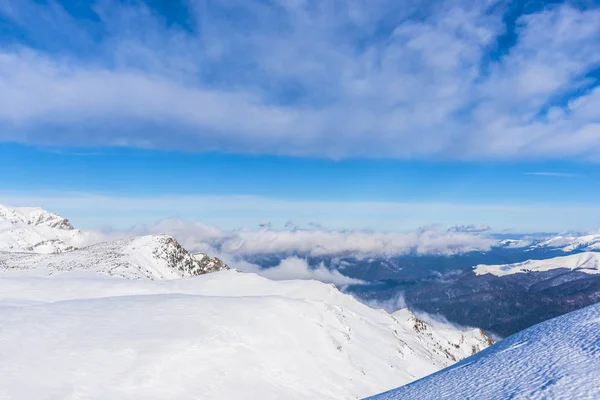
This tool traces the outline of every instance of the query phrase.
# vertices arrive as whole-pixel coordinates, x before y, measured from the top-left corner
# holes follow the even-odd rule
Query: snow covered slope
[[[531,327],[500,342],[478,354],[437,373],[413,383],[389,392],[368,399],[374,400],[409,400],[476,399],[600,399],[600,380],[598,376],[600,369],[600,304],[596,304]]]
[[[589,233],[584,235],[572,234],[565,234],[552,237],[542,241],[533,247],[550,248],[557,248],[565,252],[570,252],[575,250],[594,251],[600,250],[600,233]]]
[[[176,240],[166,235],[149,235],[101,243],[72,251],[55,254],[18,253],[6,252],[0,252],[0,269],[12,269],[23,270],[41,268],[49,274],[61,271],[86,270],[109,275],[132,279],[173,279],[198,275],[228,268],[222,263],[215,263],[213,259],[207,256],[199,260],[182,248]]]
[[[434,372],[488,345],[489,339],[478,330],[450,332],[424,323],[405,310],[394,315],[368,307],[328,285],[314,281],[273,281],[254,275],[230,270],[191,278],[161,281],[117,279],[81,271],[39,276],[39,270],[13,270],[0,272],[0,399],[284,399],[356,399],[404,384]]]
[[[555,269],[563,268],[571,270],[575,270],[589,274],[600,274],[600,252],[585,252],[567,256],[559,257],[543,260],[530,260],[519,263],[499,265],[479,265],[475,267],[474,271],[477,275],[490,274],[498,276],[502,276],[521,273],[540,271],[547,271]]]
[[[69,251],[88,242],[93,234],[83,232],[74,228],[68,220],[56,213],[49,212],[37,207],[11,208],[0,205],[0,251],[25,252],[48,253],[55,253]]]
[[[406,308],[393,312],[392,316],[397,320],[411,327],[420,337],[429,342],[427,346],[440,354],[444,354],[451,360],[455,362],[470,356],[493,344],[493,340],[484,332],[478,328],[467,328],[459,329],[453,325],[437,321],[433,321],[427,322],[418,318],[410,311]]]

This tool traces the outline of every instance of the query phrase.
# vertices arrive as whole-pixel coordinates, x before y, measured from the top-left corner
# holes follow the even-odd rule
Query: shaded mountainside
[[[368,400],[409,400],[484,399],[497,400],[510,399],[595,399],[600,398],[600,382],[597,378],[600,368],[600,303],[571,313],[534,326],[512,336],[475,355],[439,372],[407,385],[383,394],[371,397]]]
[[[495,266],[480,265],[474,270],[457,270],[444,273],[437,273],[421,279],[393,279],[347,288],[350,292],[361,298],[371,301],[384,301],[400,294],[409,308],[433,314],[439,314],[452,322],[465,325],[473,325],[502,336],[508,336],[535,324],[595,303],[600,301],[600,275],[598,269],[600,253],[581,253],[562,257],[558,257],[545,260],[535,260]]]
[[[451,283],[431,283],[405,292],[405,300],[409,307],[430,313],[442,315],[451,321],[461,324],[472,324],[503,336],[507,336],[535,324],[598,302],[600,298],[600,276],[564,269],[543,272],[538,272],[500,277],[491,275],[477,276],[471,274]]]

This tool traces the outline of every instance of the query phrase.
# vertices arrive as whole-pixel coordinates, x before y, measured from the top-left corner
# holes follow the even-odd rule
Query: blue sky
[[[281,226],[289,219],[301,224],[320,223],[333,228],[409,229],[428,224],[488,223],[498,230],[584,230],[600,228],[600,88],[600,5],[594,1],[360,1],[314,1],[292,0],[234,2],[226,0],[138,1],[54,1],[6,0],[0,6],[0,201],[15,205],[40,205],[60,211],[82,226],[119,226],[174,216],[202,220],[225,228],[252,227],[265,220]]]

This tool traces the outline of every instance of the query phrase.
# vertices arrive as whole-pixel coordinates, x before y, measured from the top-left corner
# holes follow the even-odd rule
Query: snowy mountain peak
[[[217,258],[212,258],[203,253],[192,255],[179,244],[173,237],[166,235],[150,235],[134,238],[132,242],[131,248],[134,249],[138,246],[143,246],[153,249],[152,253],[153,257],[166,263],[166,267],[174,270],[178,270],[183,276],[195,276],[218,271],[229,269],[227,265]]]
[[[8,221],[14,224],[19,223],[36,226],[45,226],[51,228],[63,230],[73,230],[75,229],[69,220],[54,212],[50,212],[38,207],[32,207],[10,208],[6,206],[0,205],[0,220]]]

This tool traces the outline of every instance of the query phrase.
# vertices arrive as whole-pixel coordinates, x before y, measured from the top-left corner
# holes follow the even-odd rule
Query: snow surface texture
[[[368,398],[372,400],[402,400],[481,399],[497,400],[504,399],[600,399],[600,380],[598,376],[600,369],[600,303],[533,326],[516,334],[473,356],[444,370],[413,383],[383,394]]]
[[[543,260],[530,260],[523,262],[511,264],[497,265],[479,265],[474,268],[474,272],[478,275],[491,274],[498,276],[504,276],[519,273],[538,272],[564,268],[565,269],[575,270],[589,274],[596,274],[600,273],[600,253],[596,252],[586,252],[560,257]]]
[[[404,384],[434,372],[489,345],[489,338],[478,329],[464,330],[424,323],[405,310],[392,315],[366,306],[329,285],[314,281],[273,281],[254,275],[230,270],[190,278],[164,281],[119,279],[86,271],[56,273],[49,277],[46,270],[13,270],[0,271],[0,399],[356,399]]]
[[[0,252],[0,269],[12,269],[23,270],[37,268],[43,268],[49,275],[61,271],[87,270],[108,275],[131,279],[174,279],[192,276],[227,269],[226,265],[216,258],[211,258],[204,254],[192,256],[178,244],[177,240],[165,235],[150,235],[96,244],[85,248],[56,254],[45,254]]]

